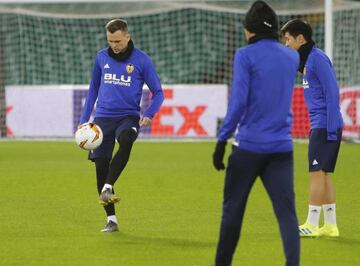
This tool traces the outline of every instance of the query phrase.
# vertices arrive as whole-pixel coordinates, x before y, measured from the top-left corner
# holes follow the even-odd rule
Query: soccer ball
[[[103,138],[103,134],[101,128],[97,125],[96,124],[87,122],[87,123],[80,125],[75,134],[75,139],[78,146],[83,149],[88,150],[93,150],[99,147],[102,142]]]

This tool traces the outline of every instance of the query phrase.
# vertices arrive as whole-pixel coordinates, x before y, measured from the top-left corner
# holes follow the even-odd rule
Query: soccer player
[[[223,208],[221,226],[216,258],[216,266],[226,266],[231,265],[233,255],[239,238],[247,200],[252,187],[257,177],[260,176],[270,198],[279,224],[286,260],[286,265],[293,266],[299,265],[299,255],[300,245],[294,199],[293,180],[293,147],[291,134],[292,114],[290,109],[294,83],[299,63],[299,56],[295,51],[284,46],[278,40],[278,19],[273,9],[263,1],[255,1],[246,14],[244,24],[246,38],[249,44],[237,50],[235,56],[233,64],[233,78],[231,96],[226,116],[223,124],[218,133],[218,139],[213,156],[214,167],[218,170],[226,169],[223,160],[227,139],[237,130],[226,170],[225,178]]]
[[[94,123],[100,126],[104,135],[102,144],[95,150],[89,153],[89,159],[95,162],[97,181],[97,188],[100,195],[100,203],[104,206],[107,216],[107,223],[102,232],[109,232],[118,231],[118,223],[115,213],[114,203],[117,203],[120,199],[114,192],[113,186],[127,164],[133,144],[139,134],[139,127],[150,125],[153,117],[160,107],[164,99],[161,84],[151,59],[148,55],[134,46],[125,20],[115,19],[108,22],[106,26],[106,34],[109,47],[99,51],[96,56],[89,91],[80,121],[80,124],[88,122],[95,103],[97,101]],[[144,83],[147,84],[152,94],[152,103],[140,119],[140,102]],[[115,138],[119,144],[119,148],[112,158],[115,142]]]
[[[303,86],[305,99],[310,118],[311,126],[309,141],[308,157],[310,181],[310,189],[308,215],[306,222],[298,228],[301,236],[307,237],[326,236],[335,237],[340,236],[336,222],[335,189],[329,173],[334,172],[336,162],[341,141],[343,123],[339,105],[339,90],[336,79],[335,72],[331,62],[324,52],[315,46],[312,36],[312,28],[308,23],[300,19],[294,19],[286,23],[281,30],[285,39],[286,45],[297,50],[300,55],[300,61],[299,71],[303,76]],[[322,208],[324,215],[324,226],[319,229],[319,221]]]

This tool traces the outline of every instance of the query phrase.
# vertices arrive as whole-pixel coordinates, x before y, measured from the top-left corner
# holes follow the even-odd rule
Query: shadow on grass
[[[325,240],[329,241],[343,245],[359,246],[360,248],[360,239],[351,238],[345,237],[341,237],[341,236],[337,238],[322,238]]]
[[[137,236],[121,232],[116,233],[111,233],[111,240],[117,243],[121,244],[140,245],[147,245],[168,246],[190,248],[215,248],[217,243],[213,242],[200,241],[185,239],[171,238],[153,237]]]
[[[319,241],[329,243],[333,243],[339,245],[344,245],[359,246],[360,248],[360,239],[344,237],[340,236],[341,237],[328,237],[310,238],[302,238],[302,240]]]

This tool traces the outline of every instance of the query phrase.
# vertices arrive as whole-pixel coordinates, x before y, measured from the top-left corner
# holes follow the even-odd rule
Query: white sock
[[[113,189],[112,185],[108,184],[104,184],[104,188],[103,186],[101,193],[102,192],[109,188],[112,192],[112,187]]]
[[[308,223],[314,226],[319,226],[319,222],[320,218],[321,210],[322,209],[321,206],[309,205],[308,215],[307,219],[307,223]]]
[[[324,223],[327,224],[335,224],[336,226],[336,205],[335,203],[333,204],[326,204],[322,205],[323,210],[324,214]]]
[[[118,223],[117,219],[115,215],[110,215],[112,216],[107,216],[107,222],[111,221],[117,224],[118,224]]]

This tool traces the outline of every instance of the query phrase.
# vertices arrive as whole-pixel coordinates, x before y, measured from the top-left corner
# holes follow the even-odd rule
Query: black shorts
[[[339,129],[337,133],[338,141],[327,141],[327,130],[324,128],[315,128],[310,131],[309,145],[308,154],[309,172],[312,172],[322,170],[328,173],[334,172],[335,167],[341,142],[342,133],[342,129]]]
[[[138,136],[139,128],[139,116],[129,116],[121,118],[102,118],[96,117],[93,122],[98,125],[101,129],[103,133],[103,139],[102,143],[98,148],[94,150],[89,152],[88,160],[92,160],[96,158],[107,158],[111,159],[115,144],[115,140],[118,139],[121,132],[126,129],[132,129],[136,132],[136,136]]]

